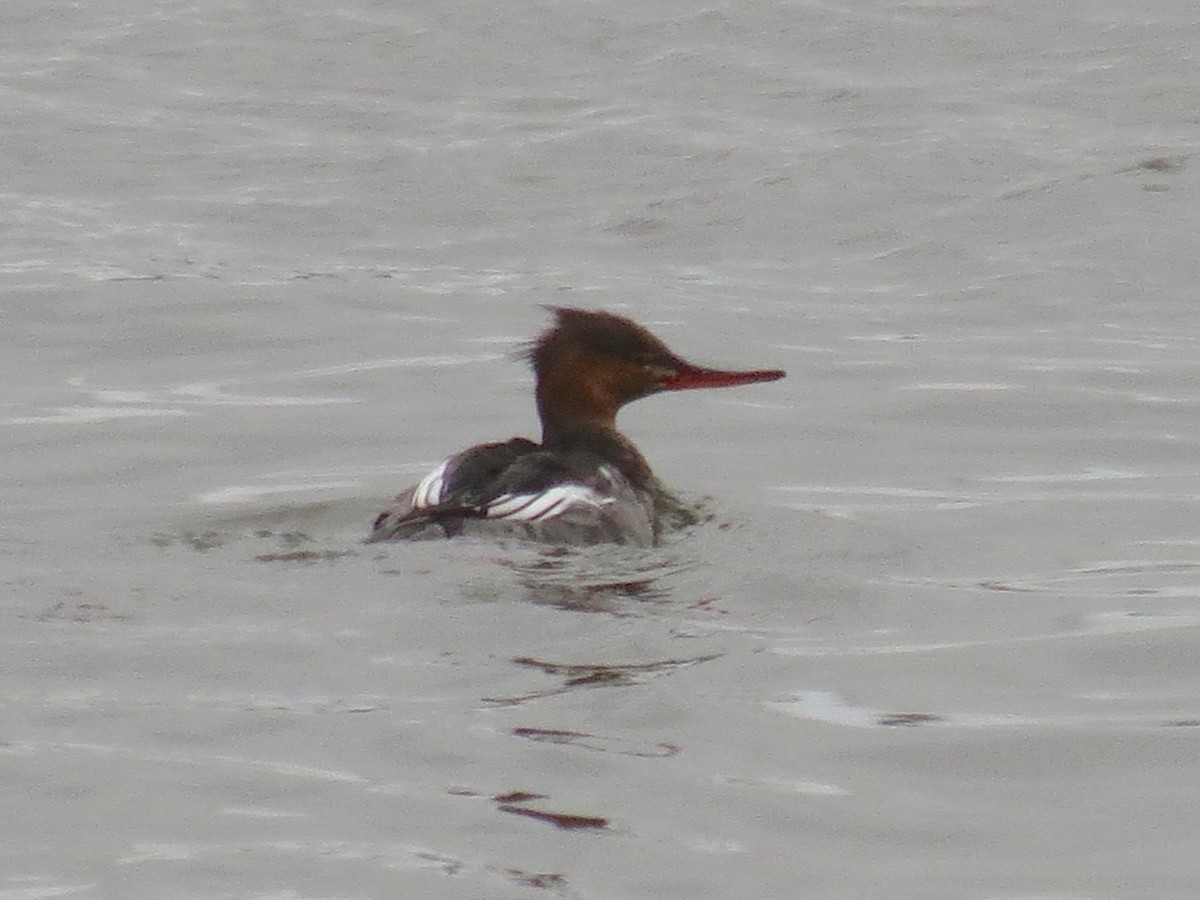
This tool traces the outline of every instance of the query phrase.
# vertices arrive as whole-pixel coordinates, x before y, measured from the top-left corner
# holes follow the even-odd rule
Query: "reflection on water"
[[[522,792],[517,800],[510,802],[500,802],[497,808],[502,812],[531,818],[542,821],[564,830],[597,829],[604,829],[608,827],[608,821],[606,817],[547,811],[523,805],[532,801],[544,799],[545,795]],[[505,798],[495,798],[501,801]]]
[[[637,611],[629,603],[663,603],[671,599],[670,578],[696,567],[697,562],[662,548],[643,549],[604,545],[584,548],[526,546],[523,550],[498,562],[515,573],[528,601],[580,612],[600,612],[616,615],[632,615]]]
[[[512,662],[518,666],[537,669],[548,675],[563,679],[557,687],[516,696],[499,698],[489,697],[482,698],[485,702],[500,706],[514,706],[528,701],[562,694],[581,688],[627,686],[652,680],[682,669],[720,658],[721,653],[687,658],[657,660],[645,663],[624,664],[620,663],[560,663],[524,657],[513,658]]]
[[[661,742],[650,744],[621,737],[611,737],[571,730],[524,727],[512,728],[512,735],[537,742],[565,745],[592,751],[639,757],[668,757],[676,755],[681,749],[676,745],[666,742]]]
[[[1157,713],[1101,712],[1092,714],[1066,713],[1047,715],[1007,714],[972,712],[942,713],[890,711],[851,704],[835,693],[818,690],[804,690],[784,701],[767,701],[763,706],[801,719],[851,728],[931,726],[974,729],[981,728],[1045,729],[1115,727],[1130,729],[1167,727],[1174,728],[1200,726],[1200,719],[1177,718],[1167,719]]]

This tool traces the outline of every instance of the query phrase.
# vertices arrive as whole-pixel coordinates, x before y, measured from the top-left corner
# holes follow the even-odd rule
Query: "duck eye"
[[[672,368],[672,359],[665,357],[661,354],[650,351],[646,351],[636,355],[633,360],[638,364],[651,369],[668,369]]]

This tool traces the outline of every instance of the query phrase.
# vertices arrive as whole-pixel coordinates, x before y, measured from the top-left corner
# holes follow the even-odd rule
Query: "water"
[[[401,5],[368,2],[49,5],[13,0],[4,11],[0,241],[3,624],[0,898],[731,897],[1098,900],[1197,896],[1200,575],[1197,383],[1196,23],[1192,4],[857,3]],[[375,512],[447,453],[481,440],[535,433],[528,373],[510,352],[547,322],[539,303],[605,307],[634,316],[697,363],[790,370],[779,384],[647,399],[621,418],[666,482],[705,501],[714,519],[652,552],[602,548],[564,554],[510,544],[361,545]]]

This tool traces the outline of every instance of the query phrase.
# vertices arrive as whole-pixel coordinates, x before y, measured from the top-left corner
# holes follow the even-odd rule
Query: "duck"
[[[787,375],[780,369],[732,370],[703,367],[684,360],[647,329],[628,318],[603,310],[548,307],[555,321],[520,352],[534,371],[536,407],[541,426],[540,443],[523,437],[474,446],[447,457],[375,518],[367,543],[466,536],[509,537],[556,545],[622,544],[651,547],[661,541],[666,517],[679,503],[661,483],[634,442],[617,428],[616,417],[623,406],[653,394],[707,388],[721,388],[775,381]]]

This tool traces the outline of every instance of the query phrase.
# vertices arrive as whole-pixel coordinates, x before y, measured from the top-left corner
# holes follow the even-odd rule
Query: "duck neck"
[[[542,425],[543,443],[547,447],[563,445],[590,434],[609,433],[617,434],[616,415],[621,404],[614,396],[602,366],[586,354],[570,348],[544,361],[539,368],[536,387],[537,410]]]
[[[578,348],[568,346],[538,361],[536,393],[537,407],[542,427],[542,447],[547,450],[565,453],[585,452],[600,458],[620,471],[637,489],[652,491],[657,482],[648,464],[635,445],[616,428],[616,415],[623,403],[638,396],[620,383],[620,369]]]
[[[636,489],[651,492],[656,490],[658,483],[649,465],[634,443],[616,429],[615,424],[581,420],[564,423],[543,419],[543,432],[542,447],[547,450],[564,453],[588,453],[617,468]]]

